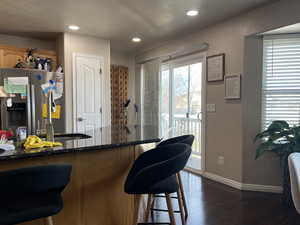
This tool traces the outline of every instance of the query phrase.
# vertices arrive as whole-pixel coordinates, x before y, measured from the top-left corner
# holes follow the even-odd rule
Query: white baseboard
[[[207,178],[212,180],[229,186],[237,189],[242,190],[242,184],[236,181],[226,178],[223,177],[212,173],[206,172],[205,171],[202,175]]]
[[[282,193],[282,187],[280,186],[260,185],[254,184],[249,184],[241,183],[231,179],[225,178],[221,176],[211,173],[207,172],[203,172],[202,175],[203,176],[214,181],[224,184],[237,189],[239,190],[248,191],[264,192],[275,193]]]
[[[253,191],[262,192],[277,193],[281,193],[283,192],[283,188],[280,186],[263,185],[251,184],[242,184],[242,190],[247,191]]]

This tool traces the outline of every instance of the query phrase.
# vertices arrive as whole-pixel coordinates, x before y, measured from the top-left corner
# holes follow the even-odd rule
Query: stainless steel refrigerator
[[[57,117],[53,119],[54,131],[57,133],[65,133],[65,111],[64,104],[65,100],[64,95],[64,74],[60,73],[37,70],[21,69],[0,69],[0,90],[9,95],[6,97],[1,97],[1,129],[11,129],[15,130],[19,127],[27,127],[28,134],[37,134],[37,132],[43,133],[45,128],[46,122],[45,114],[44,110],[48,100],[47,95],[47,90],[49,87],[57,89],[58,88],[60,89],[58,93],[55,97],[55,103],[60,112]],[[17,81],[29,80],[26,86],[26,93],[7,93],[8,82],[12,80]],[[14,89],[15,86],[9,86],[9,90]]]

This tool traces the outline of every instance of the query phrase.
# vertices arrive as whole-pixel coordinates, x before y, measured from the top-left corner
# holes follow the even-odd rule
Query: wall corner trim
[[[282,193],[282,189],[283,190],[281,186],[261,185],[257,184],[251,184],[241,183],[237,181],[231,179],[225,178],[221,176],[211,173],[207,172],[203,172],[202,175],[204,177],[211,180],[221,183],[239,190],[244,191],[266,192],[271,193]]]

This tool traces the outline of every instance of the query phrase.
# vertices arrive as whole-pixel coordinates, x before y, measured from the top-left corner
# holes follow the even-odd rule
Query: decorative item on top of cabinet
[[[55,71],[57,66],[57,57],[55,52],[54,51],[46,50],[39,50],[24,48],[19,48],[12,46],[0,45],[0,68],[13,68],[19,63],[25,63],[29,53],[33,56],[32,57],[43,59],[51,59],[51,66],[53,71]]]
[[[111,65],[111,103],[112,125],[114,125],[122,127],[127,125],[127,113],[126,109],[128,105],[130,102],[130,100],[128,100],[128,76],[129,76],[127,67],[118,65]],[[126,107],[126,103],[128,103],[127,105]]]

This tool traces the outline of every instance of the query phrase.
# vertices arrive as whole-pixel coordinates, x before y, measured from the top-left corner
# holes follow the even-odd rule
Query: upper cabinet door
[[[11,50],[7,49],[3,49],[3,54],[2,67],[5,68],[14,68],[18,61],[23,61],[26,55],[26,53],[25,51]]]

